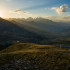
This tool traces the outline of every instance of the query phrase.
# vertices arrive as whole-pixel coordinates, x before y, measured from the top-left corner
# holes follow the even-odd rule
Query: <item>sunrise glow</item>
[[[0,13],[0,17],[3,17],[3,13],[1,11]]]

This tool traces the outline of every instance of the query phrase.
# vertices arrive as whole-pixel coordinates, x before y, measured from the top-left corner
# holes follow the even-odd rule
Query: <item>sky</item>
[[[0,17],[9,18],[23,18],[34,17],[32,18],[39,17],[47,17],[51,18],[52,16],[55,17],[59,17],[64,18],[64,17],[68,18],[69,17],[70,19],[70,0],[0,0]]]

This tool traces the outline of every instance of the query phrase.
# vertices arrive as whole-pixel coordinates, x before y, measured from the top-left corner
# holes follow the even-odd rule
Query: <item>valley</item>
[[[69,70],[70,68],[70,41],[69,30],[68,32],[70,25],[69,23],[60,23],[54,22],[50,20],[41,18],[31,19],[33,18],[23,19],[13,19],[15,18],[9,19],[4,19],[0,18],[0,70]]]

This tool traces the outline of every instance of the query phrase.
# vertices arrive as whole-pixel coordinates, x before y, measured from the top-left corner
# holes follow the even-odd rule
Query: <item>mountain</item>
[[[70,25],[69,23],[55,22],[54,21],[42,18],[34,18],[36,19],[31,18],[23,19],[25,18],[20,19],[22,18],[18,19],[13,18],[11,19],[5,19],[7,20],[0,18],[0,43],[4,43],[3,44],[3,46],[7,44],[4,44],[5,43],[11,44],[11,42],[19,42],[32,43],[47,44],[51,44],[53,40],[54,42],[56,38],[57,41],[58,39],[69,38],[69,35],[68,37],[69,34],[69,30],[68,32]]]
[[[37,43],[44,39],[44,37],[42,37],[42,36],[35,33],[27,30],[23,28],[22,28],[19,26],[7,20],[0,18],[0,43],[5,43],[14,42],[30,42]],[[5,44],[3,44],[3,45],[4,45]]]
[[[0,18],[0,70],[7,70],[5,69],[10,70],[10,69],[15,70],[70,70],[70,39],[68,35],[70,34],[69,30],[70,24],[68,23],[54,22],[50,20],[41,18],[32,19],[34,18],[22,19],[7,19],[7,20]],[[48,45],[45,45],[46,44]]]
[[[31,18],[23,19],[25,18],[19,19],[9,19],[10,22],[14,23],[19,26],[23,28],[32,32],[34,32],[47,38],[47,37],[50,38],[59,38],[67,36],[66,35],[65,31],[66,33],[67,31],[67,29],[70,28],[70,23],[62,22],[55,22],[51,20],[43,18],[36,18],[34,19],[30,17]]]

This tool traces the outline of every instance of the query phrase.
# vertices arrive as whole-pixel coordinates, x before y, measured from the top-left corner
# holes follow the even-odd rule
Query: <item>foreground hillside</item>
[[[28,43],[16,43],[0,51],[0,70],[69,70],[70,68],[70,50],[68,49],[61,48],[51,45],[42,45],[34,44],[30,43],[32,44]]]

